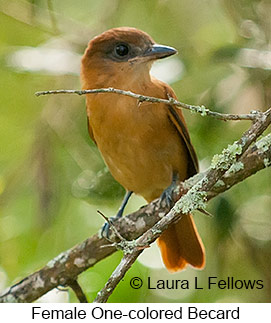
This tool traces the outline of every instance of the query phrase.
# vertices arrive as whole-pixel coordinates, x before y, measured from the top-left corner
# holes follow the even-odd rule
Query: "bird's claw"
[[[105,239],[109,240],[110,235],[109,232],[110,234],[110,229],[111,225],[115,225],[113,223],[118,219],[120,218],[116,216],[114,217],[110,217],[107,222],[105,222],[101,229],[101,237],[105,238]]]
[[[166,189],[164,190],[160,198],[161,202],[165,204],[167,208],[171,208],[172,207],[174,202],[172,198],[172,196],[175,186],[171,185]]]
[[[170,209],[174,204],[173,198],[172,198],[174,191],[176,187],[176,183],[178,179],[178,175],[177,174],[173,174],[173,177],[172,182],[163,192],[160,197],[160,201],[163,203],[165,203],[166,207]]]

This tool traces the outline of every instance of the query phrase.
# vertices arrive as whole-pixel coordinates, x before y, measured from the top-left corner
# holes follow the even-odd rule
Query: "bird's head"
[[[112,82],[117,77],[122,78],[129,75],[130,79],[136,80],[138,76],[142,78],[149,76],[149,71],[152,64],[155,60],[167,57],[173,55],[178,52],[174,48],[167,46],[156,44],[148,34],[135,28],[125,27],[113,28],[97,36],[90,41],[82,59],[82,76],[83,82],[87,77],[93,78],[92,74],[96,74],[97,81],[97,85],[102,86],[113,86],[113,84],[103,84],[106,78]]]

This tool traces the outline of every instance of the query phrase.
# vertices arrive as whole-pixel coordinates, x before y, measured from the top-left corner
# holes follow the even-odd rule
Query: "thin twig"
[[[104,288],[99,292],[98,292],[97,296],[94,301],[94,303],[105,303],[116,287],[117,285],[122,279],[127,271],[132,265],[136,260],[143,250],[144,249],[136,248],[138,249],[131,254],[127,254],[123,256],[120,263],[116,268],[108,280]]]
[[[78,279],[75,279],[70,281],[69,280],[68,284],[72,289],[80,302],[81,303],[88,303],[88,302],[87,298],[77,280]]]
[[[112,229],[118,238],[122,241],[127,240],[123,238],[116,228],[112,220],[104,215],[101,211],[97,210],[97,214],[98,212],[108,224]],[[111,243],[110,239],[106,239],[109,240]]]
[[[214,217],[213,214],[212,214],[206,210],[204,209],[199,209],[196,211],[198,211],[205,215],[209,217],[213,217],[212,218]]]
[[[254,111],[248,114],[225,114],[212,111],[208,109],[203,106],[199,106],[191,105],[175,100],[174,98],[164,99],[137,94],[132,92],[113,88],[105,88],[85,90],[62,90],[42,91],[36,92],[35,95],[38,96],[56,94],[71,94],[84,95],[88,94],[109,93],[113,93],[128,96],[137,99],[139,102],[162,103],[170,105],[173,105],[177,107],[186,109],[194,113],[198,113],[204,116],[210,116],[220,120],[225,120],[223,121],[232,120],[255,120],[263,113],[260,111]]]

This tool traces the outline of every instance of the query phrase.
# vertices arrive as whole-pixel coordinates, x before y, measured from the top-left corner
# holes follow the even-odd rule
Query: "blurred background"
[[[96,209],[112,217],[120,205],[124,190],[109,174],[96,148],[88,137],[85,108],[85,98],[74,95],[35,97],[35,91],[55,89],[79,89],[80,58],[89,40],[96,35],[112,27],[125,26],[137,27],[147,32],[159,43],[172,46],[178,49],[179,55],[156,63],[152,72],[159,78],[171,84],[181,101],[192,104],[202,104],[211,109],[226,113],[245,113],[255,109],[266,110],[271,104],[271,2],[267,0],[205,0],[201,1],[193,0],[98,0],[0,0],[0,291],[45,265],[50,259],[97,232],[104,223]],[[211,218],[195,212],[194,217],[205,245],[207,254],[206,268],[200,272],[190,268],[178,274],[170,275],[163,267],[156,245],[146,250],[130,270],[110,298],[110,302],[271,302],[271,172],[269,167],[209,203],[207,210],[215,216]],[[207,168],[213,156],[235,140],[250,126],[249,122],[223,122],[184,111],[202,170]],[[117,252],[80,276],[79,280],[91,302],[121,259],[121,252]],[[148,275],[154,281],[158,279],[186,279],[193,282],[195,276],[205,290],[148,290],[146,285]],[[235,280],[263,280],[264,289],[207,289],[206,280],[211,276],[226,279],[233,276]],[[42,297],[41,302],[77,302],[73,292],[55,290]],[[127,213],[134,211],[146,203],[142,198],[134,196],[126,209]],[[141,289],[133,290],[128,281],[135,276],[140,277],[145,283]]]

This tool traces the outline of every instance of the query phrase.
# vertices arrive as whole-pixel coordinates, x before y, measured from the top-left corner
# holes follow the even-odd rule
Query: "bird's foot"
[[[175,187],[171,187],[171,185],[166,189],[165,189],[160,197],[161,204],[162,203],[164,203],[167,208],[171,208],[172,207],[174,202],[173,203],[172,195]]]
[[[177,177],[178,176],[174,175],[173,178],[172,182],[163,192],[160,197],[161,204],[162,203],[164,203],[166,207],[170,209],[174,204],[173,198],[172,198],[174,191],[176,187]]]
[[[119,211],[116,216],[108,218],[105,217],[106,221],[101,229],[101,236],[109,241],[111,230],[109,229],[114,228],[113,230],[116,234],[117,229],[115,227],[114,222],[115,222],[122,217],[123,211],[124,210],[119,210]]]
[[[117,217],[112,217],[108,218],[108,219],[106,223],[105,222],[101,229],[101,237],[105,238],[105,239],[109,240],[110,235],[111,231],[111,229],[110,231],[112,225],[114,225],[114,223],[117,219]]]
[[[114,232],[116,233],[119,238],[120,238],[120,236],[117,231],[114,225],[114,222],[120,218],[122,217],[125,207],[127,204],[129,199],[133,193],[132,191],[127,191],[120,207],[115,217],[112,217],[108,218],[103,215],[102,215],[105,220],[107,221],[103,226],[101,230],[101,236],[107,239],[109,239],[110,232],[110,228],[112,227]],[[102,213],[100,212],[99,212],[100,214]]]

